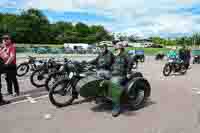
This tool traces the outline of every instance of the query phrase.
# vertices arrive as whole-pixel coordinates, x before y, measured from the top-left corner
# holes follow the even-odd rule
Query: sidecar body
[[[193,64],[200,64],[200,49],[193,49],[192,52],[193,60]]]
[[[124,85],[124,90],[121,100],[122,98],[122,103],[127,104],[129,103],[132,104],[136,105],[136,102],[138,102],[138,98],[144,97],[141,99],[144,100],[144,101],[140,101],[141,105],[148,97],[150,97],[151,89],[149,82],[144,78],[143,77],[141,73],[137,72],[132,75],[128,77],[127,78],[127,82],[125,86]],[[112,94],[116,93],[111,91],[118,91],[113,89],[112,90],[108,90],[110,89],[109,86],[110,82],[109,80],[105,80],[96,76],[91,75],[93,76],[88,76],[80,80],[76,87],[80,95],[85,98],[94,97],[101,97],[106,99],[112,101],[111,92]],[[141,90],[144,93],[142,94],[141,95]],[[137,107],[140,106],[140,105],[137,105]]]

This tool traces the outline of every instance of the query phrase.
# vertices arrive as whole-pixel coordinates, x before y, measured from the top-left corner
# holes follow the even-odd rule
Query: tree
[[[107,40],[111,40],[112,38],[103,26],[97,25],[95,25],[89,26],[85,24],[80,22],[73,26],[72,23],[68,22],[64,22],[62,21],[51,24],[50,23],[46,16],[43,14],[41,10],[33,9],[28,9],[30,10],[22,11],[19,15],[11,14],[6,14],[0,13],[0,35],[2,35],[6,33],[12,33],[16,35],[16,42],[19,43],[39,43],[37,44],[44,43],[63,43],[67,42],[76,43],[80,42],[87,43],[95,43],[98,41]]]

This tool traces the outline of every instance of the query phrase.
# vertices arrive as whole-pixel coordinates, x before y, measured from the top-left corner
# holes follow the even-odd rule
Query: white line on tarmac
[[[200,88],[192,88],[192,93],[194,93],[200,95]]]
[[[30,103],[37,103],[37,101],[35,101],[32,97],[28,96],[26,98],[28,99]]]
[[[10,103],[14,105],[15,104],[23,103],[28,102],[30,102],[29,99],[24,99],[26,100],[22,100],[17,102],[12,103]],[[48,95],[43,95],[45,96],[41,96],[33,99],[36,100],[43,99],[48,97]]]
[[[192,88],[192,90],[199,90],[200,92],[200,88]]]

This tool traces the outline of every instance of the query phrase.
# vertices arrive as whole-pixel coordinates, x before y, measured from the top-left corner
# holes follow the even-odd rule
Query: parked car
[[[163,48],[163,46],[157,44],[153,44],[153,45],[147,47],[150,48]]]

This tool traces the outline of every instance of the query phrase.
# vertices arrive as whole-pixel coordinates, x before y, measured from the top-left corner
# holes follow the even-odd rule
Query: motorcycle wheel
[[[195,64],[196,63],[195,58],[192,63]]]
[[[171,66],[169,65],[171,64],[166,64],[163,69],[163,75],[165,76],[169,76],[172,70]]]
[[[132,67],[133,69],[137,69],[137,65],[138,65],[135,61]]]
[[[132,80],[130,85],[128,89],[128,100],[129,98],[128,102],[133,109],[137,110],[143,107],[144,107],[145,103],[150,95],[151,88],[149,82],[145,79],[141,77],[138,77]]]
[[[145,61],[145,57],[142,57],[141,62],[144,62]]]
[[[45,69],[39,69],[35,71],[31,74],[30,80],[32,85],[39,88],[40,87],[44,87],[45,85],[45,79],[49,78],[48,77],[48,71],[45,71]],[[42,81],[44,82],[41,82]]]
[[[56,73],[51,73],[48,77],[45,82],[45,87],[48,92],[52,87],[54,84],[55,83],[59,80],[63,79],[64,77],[65,79],[65,73],[63,72],[54,72]]]
[[[21,77],[27,74],[29,70],[29,64],[27,63],[23,63],[18,66],[17,67],[17,76],[20,77]],[[23,72],[21,73],[18,72],[20,71],[23,70]],[[24,70],[25,70],[25,71],[24,72]]]
[[[187,71],[187,69],[185,65],[181,65],[181,68],[180,72],[183,76]]]
[[[72,95],[72,87],[70,83],[70,80],[64,79],[62,80],[61,80],[55,83],[51,89],[50,88],[49,95],[49,99],[51,103],[57,107],[64,107],[72,104],[72,103],[75,99]],[[61,99],[64,98],[64,100]],[[60,89],[59,87],[60,85]],[[58,96],[58,100],[57,98]]]

